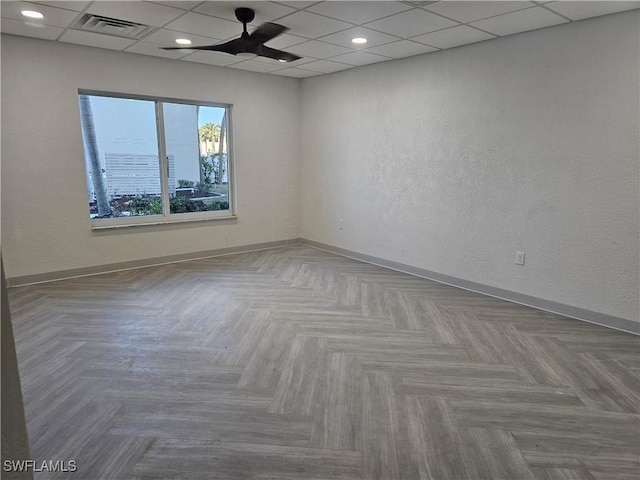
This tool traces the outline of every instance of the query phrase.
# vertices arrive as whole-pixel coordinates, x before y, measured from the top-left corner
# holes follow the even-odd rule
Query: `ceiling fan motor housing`
[[[244,24],[249,23],[253,21],[255,17],[255,13],[253,9],[243,7],[235,9],[235,15],[238,20]]]

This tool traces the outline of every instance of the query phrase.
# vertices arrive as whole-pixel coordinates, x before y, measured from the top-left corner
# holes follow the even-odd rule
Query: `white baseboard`
[[[37,283],[41,283],[65,279],[138,268],[212,257],[252,251],[263,250],[282,247],[302,243],[300,238],[247,245],[237,246],[197,252],[123,262],[59,271],[9,278],[7,280],[9,287],[14,287]]]
[[[478,293],[572,318],[633,334],[640,335],[640,322],[613,316],[520,293],[471,281],[384,259],[309,240],[302,238],[302,244],[328,251],[340,255],[424,278]]]

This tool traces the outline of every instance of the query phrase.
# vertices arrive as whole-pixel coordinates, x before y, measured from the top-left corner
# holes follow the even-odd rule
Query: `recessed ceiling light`
[[[36,19],[40,19],[44,18],[44,15],[40,12],[32,10],[23,10],[22,9],[21,14],[26,17]]]
[[[367,43],[367,39],[362,37],[356,37],[351,40],[353,44],[360,45],[366,44]]]
[[[191,40],[183,38],[179,38],[175,40],[176,43],[182,45],[188,45],[192,44]]]
[[[280,62],[286,63],[288,61],[285,59],[278,59],[279,63]]]

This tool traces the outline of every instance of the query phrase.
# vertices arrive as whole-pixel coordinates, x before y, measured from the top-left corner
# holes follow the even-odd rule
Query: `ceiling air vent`
[[[117,19],[88,13],[81,16],[71,27],[73,29],[103,34],[134,39],[138,39],[155,29],[154,27],[125,20]]]

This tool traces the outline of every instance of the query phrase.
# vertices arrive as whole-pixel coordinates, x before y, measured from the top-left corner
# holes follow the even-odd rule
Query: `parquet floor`
[[[538,479],[637,480],[640,476],[640,338],[494,299],[302,246],[289,247],[120,272],[11,289],[10,296],[32,455],[36,460],[76,460],[79,472],[68,474],[39,474],[36,478],[105,479],[452,479],[505,480]]]

